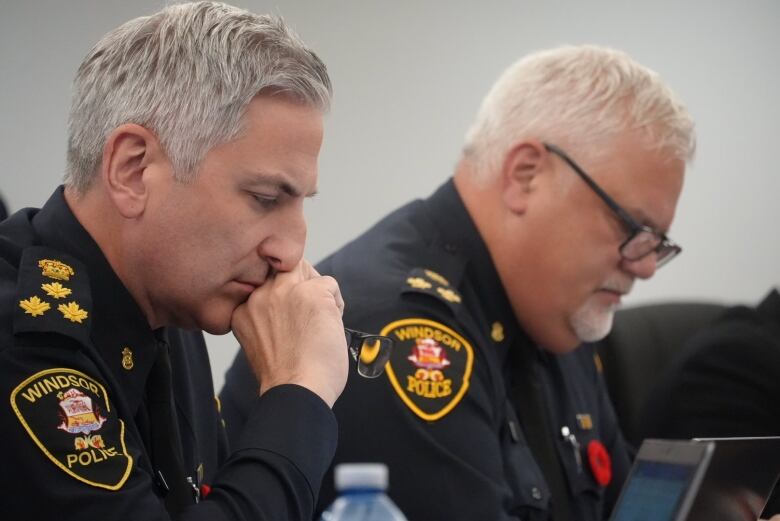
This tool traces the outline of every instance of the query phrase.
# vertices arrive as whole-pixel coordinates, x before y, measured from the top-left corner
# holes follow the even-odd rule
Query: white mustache
[[[633,279],[620,277],[615,277],[606,281],[601,285],[600,289],[615,292],[620,294],[625,295],[629,294],[632,289],[634,281]]]

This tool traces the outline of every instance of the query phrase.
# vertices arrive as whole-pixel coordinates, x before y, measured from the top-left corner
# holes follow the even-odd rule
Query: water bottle
[[[335,501],[323,512],[320,521],[407,521],[406,518],[385,493],[388,483],[388,469],[386,465],[378,463],[352,463],[337,465],[335,469],[335,487],[339,494]]]

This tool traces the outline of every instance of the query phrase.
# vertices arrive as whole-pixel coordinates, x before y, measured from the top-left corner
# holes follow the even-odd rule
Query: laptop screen
[[[639,461],[633,473],[632,479],[627,482],[619,503],[615,509],[614,521],[674,521],[681,500],[689,485],[693,476],[697,469],[697,465],[678,464],[652,461]]]
[[[767,519],[780,512],[780,497],[773,497],[763,514],[762,510],[778,478],[780,471],[780,437],[766,437],[764,438],[722,438],[700,439],[701,442],[715,442],[715,450],[700,489],[688,516],[687,521],[745,521],[754,521],[759,517]]]
[[[634,463],[609,521],[679,521],[685,519],[714,449],[714,442],[703,442],[664,440],[644,440],[638,452]]]

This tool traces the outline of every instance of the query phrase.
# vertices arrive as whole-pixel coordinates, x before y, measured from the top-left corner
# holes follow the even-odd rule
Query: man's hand
[[[260,394],[277,385],[292,383],[308,388],[319,396],[331,407],[344,389],[348,372],[348,355],[342,320],[344,304],[337,282],[332,277],[322,276],[306,261],[302,260],[293,271],[277,274],[255,290],[247,301],[234,311],[231,325],[260,384]]]

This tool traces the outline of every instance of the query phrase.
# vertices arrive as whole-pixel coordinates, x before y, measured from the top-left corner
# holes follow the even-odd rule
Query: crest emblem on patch
[[[62,422],[57,428],[73,434],[81,433],[87,435],[93,431],[99,430],[106,420],[95,407],[91,398],[74,387],[63,393],[59,392],[57,398],[62,398],[59,404],[61,411]]]
[[[386,370],[389,379],[394,389],[401,399],[416,415],[425,420],[432,421],[440,419],[455,408],[467,391],[472,371],[474,354],[471,344],[457,333],[443,324],[423,318],[409,318],[393,322],[385,327],[380,334],[393,338],[396,344]]]
[[[131,472],[133,459],[127,452],[124,439],[124,424],[112,409],[105,387],[97,381],[82,372],[66,368],[55,368],[38,372],[22,382],[12,391],[10,399],[12,407],[22,425],[32,440],[49,460],[71,477],[93,486],[110,490],[116,490],[122,487]]]

